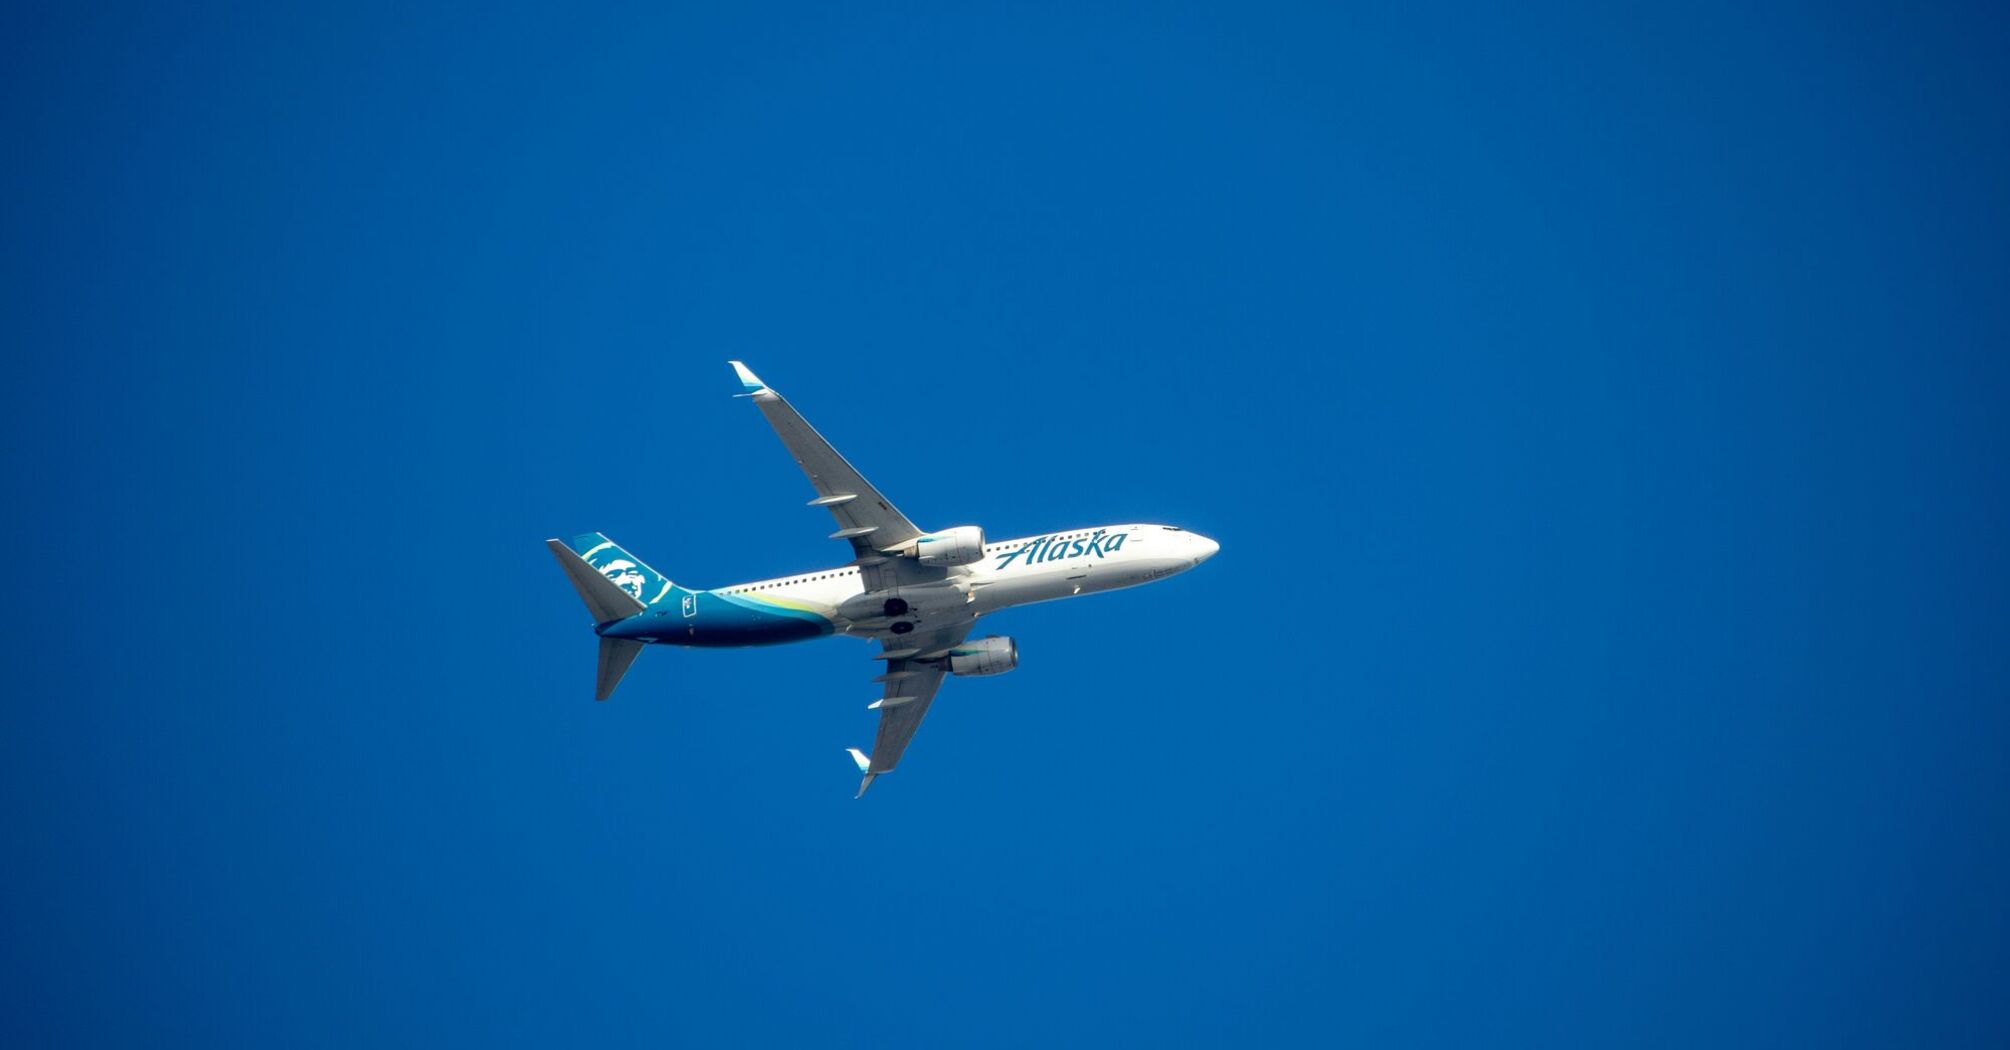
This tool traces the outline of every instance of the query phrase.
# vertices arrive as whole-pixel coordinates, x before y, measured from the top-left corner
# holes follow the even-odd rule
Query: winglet
[[[735,371],[746,392],[743,396],[752,396],[763,392],[768,389],[765,383],[741,361],[728,361]]]
[[[870,768],[870,758],[857,748],[848,748],[847,750],[860,772],[864,774],[855,798],[862,798],[865,793],[877,775]]]

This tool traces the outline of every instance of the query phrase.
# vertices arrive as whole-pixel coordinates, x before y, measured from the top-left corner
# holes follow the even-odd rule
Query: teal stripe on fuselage
[[[737,647],[788,643],[835,632],[833,621],[812,611],[793,609],[739,596],[709,591],[691,592],[689,615],[681,602],[649,610],[609,626],[600,632],[604,636],[648,640],[662,644],[696,647]]]

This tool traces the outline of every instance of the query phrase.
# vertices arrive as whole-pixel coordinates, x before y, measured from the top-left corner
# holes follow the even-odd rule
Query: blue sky
[[[6,611],[4,1024],[14,1045],[773,1045],[1986,1046],[2010,1036],[2000,979],[2010,961],[2004,476],[2010,123],[2001,15],[1981,5],[1268,7],[464,10],[361,4],[323,11],[67,7],[12,13],[4,77],[4,475],[16,589]],[[1220,539],[1216,560],[1158,586],[997,616],[1023,652],[1013,675],[950,683],[900,770],[860,803],[844,748],[871,740],[869,647],[846,639],[754,652],[647,652],[612,704],[591,702],[593,639],[541,539],[598,529],[694,587],[818,567],[843,555],[786,454],[738,391],[725,359],[747,359],[924,527],[976,522],[1001,537],[1106,521],[1170,521]]]

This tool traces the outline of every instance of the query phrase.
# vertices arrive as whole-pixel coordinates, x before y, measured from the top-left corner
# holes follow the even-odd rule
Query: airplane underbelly
[[[811,604],[792,600],[706,592],[696,595],[693,606],[671,613],[668,628],[658,638],[665,644],[699,647],[735,647],[782,644],[834,633],[833,621]]]
[[[1058,566],[1051,570],[1005,576],[978,590],[976,604],[980,613],[1016,606],[1066,597],[1074,593],[1078,582],[1068,579],[1069,571]]]

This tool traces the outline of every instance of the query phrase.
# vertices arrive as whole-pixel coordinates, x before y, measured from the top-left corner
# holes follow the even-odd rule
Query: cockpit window
[[[1167,531],[1183,531],[1182,527],[1172,526],[1162,526]]]

